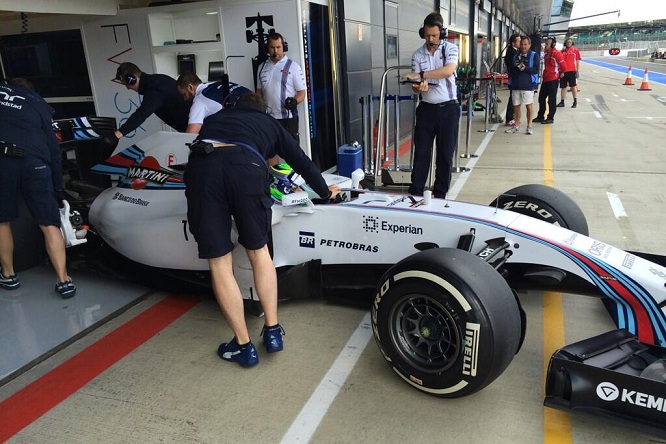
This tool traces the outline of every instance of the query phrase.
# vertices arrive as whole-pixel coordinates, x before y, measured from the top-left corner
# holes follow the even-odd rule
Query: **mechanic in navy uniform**
[[[0,85],[0,287],[10,290],[19,288],[20,282],[14,272],[13,253],[14,245],[10,222],[18,218],[18,198],[20,192],[27,207],[44,235],[46,250],[56,273],[56,291],[64,298],[75,296],[76,288],[66,270],[66,256],[64,239],[60,229],[60,213],[55,192],[63,188],[62,154],[53,128],[52,109],[35,91],[30,81],[20,78],[16,78]]]
[[[235,336],[229,343],[222,343],[218,349],[218,355],[225,360],[238,363],[245,368],[258,364],[257,351],[250,339],[245,320],[242,296],[233,274],[232,262],[231,219],[232,215],[238,231],[238,242],[245,248],[253,270],[255,286],[265,315],[265,324],[260,335],[268,353],[283,350],[283,330],[278,322],[277,307],[277,276],[268,248],[271,220],[270,176],[267,161],[277,154],[286,160],[307,182],[318,195],[325,199],[333,198],[340,190],[337,185],[328,186],[315,164],[306,156],[296,141],[274,118],[267,114],[267,106],[260,94],[250,93],[241,97],[233,108],[226,108],[206,118],[194,143],[190,146],[191,152],[184,175],[190,229],[198,244],[199,257],[208,260],[215,296]]]
[[[412,85],[413,90],[420,94],[421,100],[416,112],[416,125],[414,131],[414,159],[409,193],[415,196],[422,196],[430,169],[433,140],[436,140],[436,166],[433,196],[437,198],[445,198],[450,186],[452,162],[457,142],[460,113],[460,107],[457,100],[457,90],[455,74],[458,62],[458,46],[446,41],[447,30],[443,26],[443,17],[437,13],[431,13],[424,20],[423,26],[418,32],[425,41],[424,45],[412,54],[412,72],[403,77],[410,81],[421,81]]]
[[[116,80],[120,81],[127,89],[135,91],[142,96],[141,104],[123,124],[113,133],[105,137],[104,144],[113,147],[117,146],[119,139],[138,128],[141,124],[153,114],[178,132],[184,132],[187,127],[190,103],[185,101],[176,89],[176,80],[166,75],[160,74],[147,74],[142,72],[135,63],[125,62],[118,66],[116,74]]]

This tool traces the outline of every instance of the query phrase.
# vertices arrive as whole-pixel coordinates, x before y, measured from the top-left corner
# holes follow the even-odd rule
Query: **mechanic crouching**
[[[11,290],[19,288],[20,283],[14,271],[13,254],[14,245],[10,222],[18,217],[18,196],[20,191],[30,212],[44,235],[46,250],[57,276],[55,289],[63,299],[75,296],[76,288],[66,271],[66,257],[64,240],[60,228],[60,214],[55,192],[63,188],[62,154],[53,129],[51,107],[35,92],[31,82],[21,78],[16,78],[0,85],[0,287]]]
[[[191,152],[184,175],[190,229],[198,244],[199,257],[208,260],[214,294],[223,313],[235,335],[232,341],[219,345],[218,354],[223,360],[238,363],[245,368],[258,364],[257,350],[251,341],[245,320],[242,295],[233,274],[232,259],[231,224],[233,215],[239,235],[238,241],[245,248],[253,270],[254,282],[265,317],[265,324],[260,334],[267,353],[282,351],[284,330],[278,322],[277,303],[277,275],[268,248],[271,219],[270,177],[267,162],[277,154],[287,161],[307,182],[318,195],[325,199],[333,198],[341,191],[337,185],[328,186],[315,164],[303,152],[294,138],[272,117],[266,113],[266,105],[262,97],[254,92],[241,97],[233,108],[223,109],[205,119],[195,142],[190,146]]]

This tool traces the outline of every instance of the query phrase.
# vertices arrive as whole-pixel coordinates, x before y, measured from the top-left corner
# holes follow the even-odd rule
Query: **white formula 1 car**
[[[491,383],[505,370],[520,349],[527,321],[514,290],[537,289],[601,296],[618,329],[560,349],[552,357],[548,371],[545,404],[555,408],[580,410],[612,417],[658,435],[666,435],[666,270],[663,258],[624,251],[588,237],[587,224],[578,206],[561,192],[543,185],[524,185],[508,191],[487,205],[354,189],[347,177],[326,175],[327,181],[344,187],[342,203],[318,203],[304,191],[285,196],[281,205],[274,205],[271,248],[279,279],[280,298],[323,297],[371,306],[373,335],[386,361],[404,381],[420,391],[442,397],[460,397],[474,393]],[[197,258],[197,248],[188,227],[182,173],[192,135],[160,131],[93,168],[96,172],[120,176],[117,186],[104,190],[94,201],[88,215],[93,230],[120,255],[137,263],[194,281],[206,279],[207,263]],[[240,244],[233,253],[236,276],[246,299],[256,299],[249,262]]]

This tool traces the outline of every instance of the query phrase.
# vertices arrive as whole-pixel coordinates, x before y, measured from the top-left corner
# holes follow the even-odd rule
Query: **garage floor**
[[[50,269],[45,265],[21,274],[22,291],[0,293],[0,442],[23,443],[275,443],[374,443],[445,442],[500,443],[644,443],[665,442],[607,421],[559,412],[543,407],[543,377],[550,356],[557,347],[615,328],[598,299],[566,294],[526,292],[519,295],[529,320],[526,341],[506,371],[487,388],[469,397],[447,401],[421,394],[403,382],[389,367],[373,342],[366,309],[328,304],[319,300],[286,302],[280,306],[280,319],[286,330],[285,351],[271,356],[260,352],[261,365],[249,370],[220,361],[215,352],[219,343],[233,336],[212,298],[149,291],[137,285],[101,277],[84,271],[72,272],[80,291],[71,301],[61,301],[53,291]],[[627,66],[615,71],[587,63],[583,65],[578,108],[571,109],[571,93],[564,108],[558,108],[554,126],[534,124],[534,135],[506,134],[500,124],[489,126],[495,132],[484,132],[483,113],[474,117],[469,150],[480,156],[460,162],[472,170],[455,174],[451,198],[488,204],[500,192],[525,183],[549,183],[567,193],[580,205],[588,219],[591,236],[622,249],[666,254],[665,212],[666,154],[663,149],[666,86],[652,81],[652,92],[637,91],[637,87],[623,86]],[[264,320],[249,317],[250,333],[257,339]],[[508,92],[500,91],[503,109]]]

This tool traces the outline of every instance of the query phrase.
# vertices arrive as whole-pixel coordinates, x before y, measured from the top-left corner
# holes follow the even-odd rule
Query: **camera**
[[[514,60],[514,66],[521,70],[522,70],[526,67],[528,62],[528,58],[526,54],[519,53],[515,59]]]

